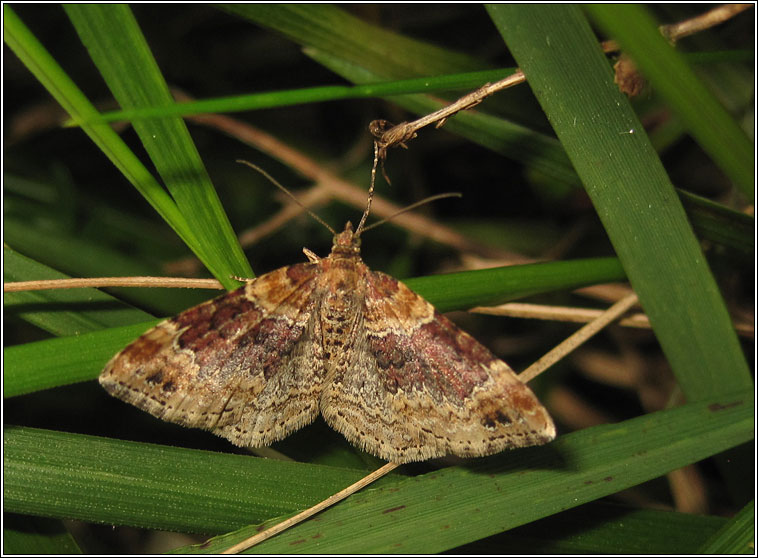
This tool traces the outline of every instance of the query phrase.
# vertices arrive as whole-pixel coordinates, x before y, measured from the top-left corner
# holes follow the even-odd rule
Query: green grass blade
[[[743,509],[707,541],[703,546],[698,549],[698,554],[755,554],[755,501],[751,500]]]
[[[603,30],[619,42],[626,53],[631,56],[643,74],[683,121],[694,138],[748,199],[753,199],[755,182],[754,166],[755,146],[726,110],[696,76],[683,55],[670,46],[658,30],[658,24],[646,7],[634,4],[594,4],[586,6],[587,11]]]
[[[435,275],[404,280],[409,287],[432,303],[440,311],[464,310],[479,305],[494,305],[537,294],[577,288],[594,284],[615,281],[624,281],[626,276],[617,258],[594,258],[519,265],[447,274]]]
[[[627,99],[614,84],[612,73],[592,31],[578,8],[570,6],[491,5],[488,10],[520,66],[574,165],[643,306],[681,387],[688,398],[694,400],[752,385],[747,365],[721,296],[669,178]]]
[[[183,120],[177,117],[134,122],[134,127],[147,151],[181,212],[192,226],[196,243],[192,247],[218,280],[229,289],[239,285],[231,276],[253,277],[252,271],[241,249]],[[74,4],[65,6],[67,13],[97,66],[120,105],[126,109],[173,104],[173,99],[131,11],[127,5]]]
[[[10,292],[4,294],[4,310],[7,317],[16,316],[55,335],[75,335],[123,324],[144,321],[150,318],[150,315],[138,309],[130,307],[109,295],[96,289],[58,289],[45,291]],[[47,279],[66,279],[68,276],[24,256],[5,246],[3,252],[3,274],[5,282]]]
[[[511,69],[488,70],[402,80],[384,81],[371,84],[352,86],[343,86],[335,85],[286,90],[183,102],[170,105],[104,113],[99,116],[99,121],[108,122],[174,116],[185,116],[206,113],[238,112],[338,100],[381,97],[419,93],[431,93],[445,91],[474,89],[487,82],[499,80],[515,72]]]
[[[147,322],[79,335],[51,339],[4,348],[3,397],[11,397],[60,386],[94,379],[99,373],[110,358],[122,348],[135,339],[150,327],[156,325],[160,320]]]
[[[753,262],[755,253],[755,221],[754,217],[733,210],[700,196],[681,190],[676,190],[691,223],[699,238],[718,244],[741,256],[747,262]]]
[[[335,6],[320,4],[219,4],[223,9],[281,32],[291,37],[307,38],[309,45],[330,52],[341,52],[345,59],[354,63],[363,64],[370,61],[366,68],[380,75],[392,76],[398,79],[449,73],[452,67],[457,71],[469,71],[485,69],[487,65],[469,56],[401,36],[368,23]]]
[[[18,513],[85,520],[95,522],[204,533],[217,533],[311,505],[365,476],[363,471],[164,446],[11,426],[4,429],[5,482],[4,487],[5,510]]]
[[[563,289],[569,289],[596,283],[623,280],[623,271],[615,258],[582,260],[513,266],[412,279],[407,283],[443,311],[469,308],[476,305],[500,303],[517,297]],[[155,323],[151,322],[133,325],[71,337],[52,339],[5,348],[4,397],[11,397],[57,386],[93,379],[100,373],[104,365],[113,355]]]
[[[4,4],[4,38],[6,43],[57,101],[82,128],[92,140],[156,210],[188,244],[194,243],[194,236],[191,229],[171,198],[155,180],[134,154],[108,124],[87,124],[86,122],[96,119],[98,112],[63,70],[16,15],[9,5]]]

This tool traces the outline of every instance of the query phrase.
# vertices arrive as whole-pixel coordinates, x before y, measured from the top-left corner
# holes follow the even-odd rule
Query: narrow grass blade
[[[563,436],[548,446],[517,450],[404,480],[385,478],[382,485],[358,493],[318,517],[255,547],[254,551],[268,553],[291,552],[296,544],[298,552],[432,553],[451,549],[633,486],[752,439],[753,391],[741,392]],[[292,462],[286,463],[244,456],[158,446],[17,427],[6,427],[4,434],[5,466],[4,492],[6,511],[184,531],[214,533],[304,509],[362,477],[364,472]],[[212,542],[194,551],[219,552],[220,546]],[[237,532],[237,542],[257,530],[255,526]]]
[[[746,362],[719,291],[668,176],[628,101],[613,82],[613,75],[592,31],[578,7],[568,6],[500,5],[487,6],[490,14],[520,66],[573,163],[596,209],[684,392],[691,401],[718,393],[753,386]]]
[[[401,36],[363,21],[338,7],[320,4],[219,4],[221,8],[293,37],[307,38],[310,45],[331,52],[342,52],[344,58],[354,63],[365,64],[370,61],[367,69],[400,79],[428,75],[450,73],[449,68],[457,68],[453,71],[469,71],[486,69],[486,64],[472,57]]]
[[[154,320],[149,322],[78,335],[57,338],[4,348],[3,397],[12,397],[50,388],[94,379],[99,374],[106,362],[122,348],[135,339],[150,327],[155,325],[161,320]]]
[[[367,98],[445,91],[475,89],[483,83],[499,80],[513,73],[514,69],[489,70],[401,80],[385,81],[369,84],[353,86],[325,86],[286,90],[183,102],[161,107],[151,107],[104,113],[99,116],[99,121],[106,122],[175,116],[185,116],[206,113],[215,113],[238,112],[346,99]]]
[[[312,552],[335,553],[435,553],[445,551],[585,503],[660,476],[672,470],[752,439],[753,406],[752,391],[729,394],[723,399],[688,404],[682,407],[650,414],[616,424],[595,427],[563,436],[547,446],[516,450],[364,491],[319,515],[317,519],[295,527],[251,549],[252,553]],[[197,552],[218,552],[222,546],[213,540],[210,545],[193,548]],[[251,527],[234,534],[239,541],[257,529]]]

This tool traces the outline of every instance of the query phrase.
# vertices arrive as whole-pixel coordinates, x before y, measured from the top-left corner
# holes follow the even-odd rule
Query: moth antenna
[[[321,218],[305,205],[292,193],[275,179],[266,171],[260,167],[246,160],[239,159],[235,161],[244,164],[261,174],[273,184],[281,190],[318,222],[324,226],[334,235],[336,235],[335,230]]]
[[[370,185],[368,195],[367,205],[354,235],[357,238],[363,230],[364,225],[369,213],[373,198],[375,184],[376,172],[379,159],[379,145],[377,141],[374,141],[374,158],[371,172]]]
[[[462,198],[462,194],[457,192],[451,192],[447,193],[444,193],[431,196],[412,204],[398,211],[390,216],[368,226],[364,227],[363,232],[367,231],[377,227],[391,220],[399,215],[436,200],[454,197]]]

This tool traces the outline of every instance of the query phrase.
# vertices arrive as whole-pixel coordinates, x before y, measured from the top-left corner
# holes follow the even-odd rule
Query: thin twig
[[[4,284],[4,292],[15,292],[37,290],[85,288],[121,287],[155,287],[178,288],[197,288],[225,290],[220,282],[214,279],[139,276],[138,276],[133,277],[105,277],[23,281],[7,283]]]
[[[490,315],[566,322],[579,323],[588,323],[602,315],[606,311],[599,309],[595,309],[513,302],[491,307],[474,307],[468,312]],[[642,313],[637,313],[619,321],[618,324],[628,327],[647,329],[651,328],[648,317]]]
[[[379,146],[379,158],[384,161],[388,148],[400,145],[404,147],[406,142],[416,137],[418,130],[430,124],[434,123],[437,128],[441,127],[450,117],[461,111],[470,109],[478,105],[485,99],[496,92],[524,82],[526,78],[521,70],[517,69],[513,74],[495,83],[488,83],[476,90],[460,98],[451,104],[411,122],[403,122],[394,126],[385,120],[376,120],[371,123],[369,128]]]
[[[308,509],[282,522],[224,550],[220,554],[235,554],[247,549],[297,524],[342,500],[372,483],[393,470],[400,465],[390,462],[355,483]]]
[[[632,293],[619,301],[612,306],[596,319],[583,327],[546,354],[520,374],[519,378],[522,382],[526,383],[560,360],[602,329],[622,315],[638,302],[637,294]]]

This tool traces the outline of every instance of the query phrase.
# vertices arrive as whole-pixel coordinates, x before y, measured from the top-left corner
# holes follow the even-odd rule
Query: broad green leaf
[[[393,485],[356,494],[340,504],[319,514],[318,518],[292,528],[252,548],[251,553],[317,552],[324,553],[437,553],[480,539],[625,489],[753,438],[753,407],[752,390],[728,395],[723,399],[688,404],[678,408],[649,414],[616,424],[595,427],[563,436],[547,446],[510,451],[491,458],[480,460],[418,476]],[[215,540],[209,545],[191,548],[200,553],[215,552],[255,532],[256,528],[247,528]]]
[[[418,552],[431,553],[450,549],[619,491],[752,439],[753,403],[751,392],[740,392],[562,436],[547,446],[510,451],[403,480],[395,475],[320,514],[317,521],[309,521],[255,547],[256,552],[280,553],[299,540],[298,552]],[[4,493],[6,510],[21,513],[169,529],[211,533],[291,513],[307,507],[361,477],[363,472],[299,463],[286,463],[244,456],[135,443],[19,427],[6,427],[4,432],[5,474]],[[211,553],[257,530],[254,526],[194,550]]]
[[[4,485],[5,510],[19,513],[170,530],[206,533],[216,533],[307,506],[362,478],[364,471],[266,459],[246,456],[140,443],[21,427],[5,426],[4,443],[6,481]]]
[[[149,322],[67,337],[61,337],[4,348],[3,397],[12,397],[50,388],[95,379],[109,359],[130,342],[161,320],[154,320]]]

